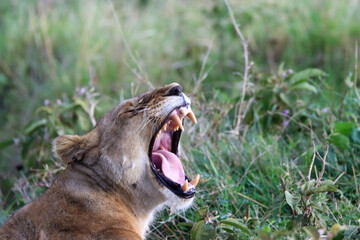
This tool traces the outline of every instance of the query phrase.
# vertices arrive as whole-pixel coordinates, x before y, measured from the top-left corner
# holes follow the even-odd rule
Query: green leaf
[[[306,193],[307,192],[312,188],[315,186],[316,182],[313,178],[312,180],[311,180],[307,182],[301,186],[301,190]]]
[[[323,207],[317,204],[319,203],[316,202],[314,202],[306,206],[313,208],[312,209],[318,210],[322,210]]]
[[[350,132],[350,139],[355,143],[360,144],[360,127],[356,128],[352,128]]]
[[[358,232],[360,227],[359,226],[351,225],[349,226],[347,226],[347,228],[344,233],[344,234],[345,239],[350,239],[350,238],[354,239],[359,236]]]
[[[317,240],[320,238],[320,235],[317,229],[315,228],[317,227],[310,226],[306,226],[302,228],[302,229],[312,238],[310,239]]]
[[[307,91],[315,93],[319,92],[318,91],[316,87],[307,82],[301,82],[301,83],[293,85],[292,84],[289,88],[290,91]]]
[[[47,120],[46,119],[42,119],[40,120],[39,120],[30,124],[25,130],[26,131],[24,131],[26,135],[29,135],[38,129],[46,125],[47,124]]]
[[[13,144],[14,143],[13,139],[6,139],[8,140],[1,141],[0,144],[0,150],[5,148]]]
[[[289,85],[291,86],[297,84],[298,82],[303,80],[306,79],[308,80],[309,79],[312,77],[317,77],[326,76],[326,73],[323,71],[319,69],[306,69],[299,72],[293,74],[289,81]]]
[[[349,122],[337,122],[336,124],[335,122],[334,131],[332,132],[336,133],[343,134],[341,135],[349,136],[350,133],[352,128],[355,127],[355,123]]]
[[[88,111],[88,108],[86,102],[80,99],[75,99],[75,103],[83,109],[83,110]]]
[[[288,99],[287,95],[283,94],[285,93],[280,93],[279,98],[280,96],[280,98],[284,103],[290,107],[292,107],[292,106],[289,99]]]
[[[204,225],[205,224],[205,220],[202,220],[200,221],[196,223],[195,223],[190,232],[190,234],[191,240],[197,240],[202,228]]]
[[[53,110],[52,109],[52,108],[45,106],[43,106],[36,109],[36,114],[37,114],[41,112],[46,112],[47,114],[51,114]]]
[[[293,210],[295,209],[295,205],[293,199],[294,198],[292,194],[288,191],[286,189],[285,193],[285,197],[286,201]]]
[[[227,232],[230,233],[235,233],[235,231],[234,231],[232,226],[226,224],[222,224],[221,226],[221,230],[222,229]]]
[[[61,113],[71,110],[75,109],[75,108],[79,107],[79,104],[75,103],[63,103],[63,104],[59,106],[60,112]]]
[[[340,148],[347,149],[349,146],[350,141],[348,137],[342,134],[336,133],[332,134],[330,134],[329,138],[327,140],[334,145]]]
[[[89,131],[91,127],[91,123],[89,118],[86,113],[82,112],[84,111],[79,109],[76,113],[78,118],[81,129],[85,131]]]
[[[308,195],[317,193],[328,192],[333,192],[337,191],[337,186],[336,186],[333,184],[327,183],[323,183],[323,184],[316,188],[313,188],[307,193]]]
[[[194,225],[190,222],[180,222],[182,223],[178,223],[177,226],[180,227],[184,227],[189,228],[193,226]]]
[[[250,235],[250,231],[246,225],[238,220],[239,219],[230,218],[229,218],[219,221],[224,224],[230,225],[236,228],[240,229],[240,230],[248,235]]]

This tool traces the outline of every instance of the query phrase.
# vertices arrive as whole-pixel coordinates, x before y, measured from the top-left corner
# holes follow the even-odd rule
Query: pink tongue
[[[182,186],[185,181],[185,176],[181,161],[180,160],[176,155],[168,151],[163,150],[159,150],[157,151],[152,153],[152,160],[155,165],[157,168],[161,168],[162,172],[165,176],[173,181],[178,183]]]

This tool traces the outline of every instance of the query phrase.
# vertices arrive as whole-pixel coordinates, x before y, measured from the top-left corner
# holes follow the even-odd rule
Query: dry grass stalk
[[[224,1],[226,5],[231,19],[234,27],[237,34],[240,38],[241,40],[241,44],[244,52],[243,53],[244,60],[245,62],[243,78],[243,82],[242,93],[239,105],[239,109],[237,113],[236,122],[233,132],[237,134],[239,133],[242,120],[242,119],[246,116],[242,115],[245,96],[246,94],[246,90],[247,84],[249,77],[249,71],[251,67],[251,65],[249,61],[249,57],[248,44],[243,35],[234,17],[232,9],[229,4],[227,0],[224,0]]]
[[[359,192],[357,183],[355,169],[353,164],[352,167],[353,174],[355,185],[356,194],[358,194],[358,192]]]
[[[311,165],[310,166],[308,176],[308,180],[310,180],[310,176],[314,162],[315,158],[315,156],[317,156],[321,159],[322,163],[322,168],[320,173],[318,177],[317,176],[317,181],[315,185],[315,188],[319,187],[321,180],[325,171],[326,160],[329,148],[329,144],[327,143],[326,147],[326,151],[325,152],[324,157],[321,157],[321,156],[317,150],[316,151],[315,144],[313,143],[314,150],[314,154]],[[306,202],[308,202],[311,198],[314,195],[312,194],[308,196]],[[309,209],[305,211],[307,215],[309,212],[310,214]],[[316,170],[316,165],[315,168]]]
[[[338,183],[336,182],[347,172],[342,172],[336,179],[334,182],[334,184]]]
[[[138,61],[135,57],[131,50],[125,37],[123,31],[119,18],[115,10],[112,0],[110,0],[108,1],[111,9],[111,11],[115,19],[116,24],[118,28],[122,39],[124,43],[126,49],[131,59],[135,64],[139,71],[139,72],[133,69],[132,70],[132,71],[136,77],[136,79],[140,80],[140,81],[145,83],[150,87],[148,88],[154,89],[154,86],[147,77],[143,69]],[[140,74],[140,78],[139,76]]]
[[[209,45],[206,53],[202,63],[201,69],[198,76],[193,92],[193,94],[196,94],[200,87],[202,82],[205,80],[208,75],[208,71],[204,72],[205,67],[210,53],[213,45],[213,41],[215,41],[212,39]]]
[[[269,209],[269,207],[249,197],[245,195],[238,192],[235,193],[242,197],[257,204],[258,205],[266,209]]]
[[[310,181],[311,175],[312,170],[316,155],[315,143],[313,141],[313,153],[314,151],[312,161],[310,165],[308,174],[307,179],[309,181]]]
[[[321,157],[321,156],[317,150],[316,152],[317,156],[321,159],[322,163],[322,167],[318,180],[317,178],[317,182],[315,186],[315,187],[319,187],[320,183],[321,180],[325,171],[326,159],[327,157],[329,144],[327,143],[326,147],[326,151],[325,152],[324,157]]]
[[[358,60],[358,42],[356,39],[355,46],[355,55],[354,72],[354,89],[357,97],[360,101],[360,96],[357,90],[357,76]]]

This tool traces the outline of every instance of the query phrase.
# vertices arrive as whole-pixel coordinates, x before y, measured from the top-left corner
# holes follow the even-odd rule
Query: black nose
[[[169,90],[168,95],[169,96],[180,96],[182,92],[182,87],[179,85],[173,87]]]

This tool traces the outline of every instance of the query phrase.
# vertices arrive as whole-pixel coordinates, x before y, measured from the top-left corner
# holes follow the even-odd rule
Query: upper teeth
[[[197,124],[197,121],[195,116],[191,109],[190,109],[189,113],[185,116],[189,117],[190,120],[195,124]]]
[[[180,127],[180,128],[183,132],[184,129],[182,125],[182,122],[178,115],[178,114],[175,113],[172,117],[171,120],[174,121],[175,124],[174,127],[176,130]]]
[[[180,128],[183,132],[184,128],[182,124],[182,121],[184,117],[185,116],[189,118],[193,123],[197,124],[197,121],[195,116],[190,107],[180,108],[180,117],[176,111],[173,114],[170,118],[170,120],[162,126],[161,130],[157,133],[156,137],[159,137],[161,133],[161,131],[166,131],[168,126],[171,126],[171,130],[174,131],[180,130],[178,129]]]
[[[161,132],[161,130],[157,133],[156,138],[160,136]]]

